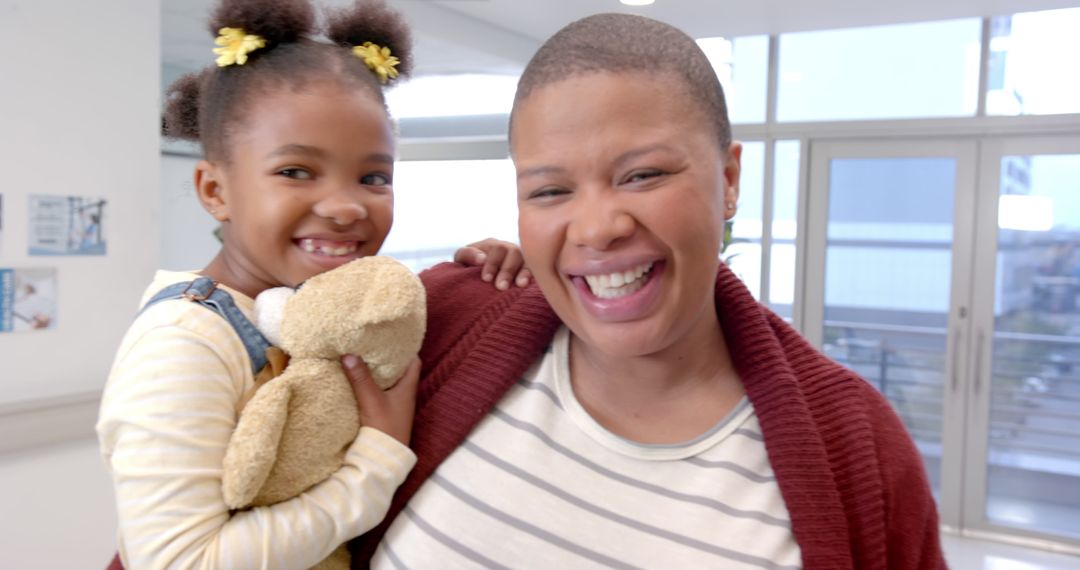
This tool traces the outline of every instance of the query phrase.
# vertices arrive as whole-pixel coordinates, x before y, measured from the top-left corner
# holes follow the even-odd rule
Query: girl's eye
[[[310,171],[300,168],[286,168],[278,171],[277,174],[291,179],[300,180],[310,180],[314,178]]]
[[[388,186],[392,184],[389,176],[381,174],[369,174],[361,177],[360,182],[365,185],[372,186]]]

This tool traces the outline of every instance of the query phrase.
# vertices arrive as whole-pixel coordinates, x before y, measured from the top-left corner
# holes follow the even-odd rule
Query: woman
[[[523,253],[539,287],[497,293],[471,275],[476,271],[443,265],[424,274],[432,308],[413,435],[418,464],[398,493],[385,524],[363,537],[356,558],[380,567],[514,567],[943,568],[936,512],[920,459],[904,428],[883,397],[853,373],[829,361],[753,298],[718,258],[725,220],[736,214],[741,146],[732,141],[724,99],[711,65],[690,37],[664,24],[638,16],[605,14],[578,20],[550,38],[531,61],[521,77],[511,120],[511,148],[518,176],[519,228]]]

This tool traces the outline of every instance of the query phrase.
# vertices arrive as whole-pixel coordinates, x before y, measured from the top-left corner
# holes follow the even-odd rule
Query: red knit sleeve
[[[481,267],[467,267],[454,263],[442,263],[420,273],[420,277],[426,289],[427,301],[427,329],[420,353],[422,364],[421,379],[428,379],[431,373],[485,312],[494,301],[506,296],[516,296],[521,290],[514,288],[504,292],[499,291],[490,283],[483,281],[480,276]],[[429,394],[423,381],[417,398],[422,402]]]
[[[946,568],[940,543],[938,514],[927,478],[924,463],[905,427],[888,402],[871,388],[877,397],[872,398],[869,405],[875,419],[874,428],[882,481],[886,515],[886,537],[889,568],[926,570]]]
[[[428,331],[421,352],[421,357],[425,363],[425,369],[429,360],[433,361],[446,352],[460,334],[469,329],[472,323],[482,311],[486,301],[494,298],[499,292],[492,284],[482,281],[480,275],[481,267],[466,267],[453,263],[442,263],[420,273],[420,277],[425,287],[427,295]]]

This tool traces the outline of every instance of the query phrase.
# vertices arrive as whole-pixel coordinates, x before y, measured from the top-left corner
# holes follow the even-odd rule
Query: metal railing
[[[1044,456],[1076,462],[1076,471],[1080,475],[1080,337],[995,331],[993,337],[992,396],[988,438],[992,451],[1009,451],[1037,457]],[[859,374],[889,398],[914,438],[926,442],[941,443],[944,388],[947,384],[945,360],[947,329],[936,327],[874,324],[846,321],[826,321],[826,354]]]

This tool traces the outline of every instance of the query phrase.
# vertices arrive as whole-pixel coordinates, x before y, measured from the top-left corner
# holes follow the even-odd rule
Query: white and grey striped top
[[[675,445],[649,445],[632,442],[608,432],[588,415],[574,396],[569,377],[568,357],[569,335],[565,327],[558,332],[551,348],[425,483],[391,527],[373,561],[374,568],[733,568],[800,568],[800,552],[790,528],[789,517],[767,457],[756,415],[746,399],[715,427],[692,441]]]

